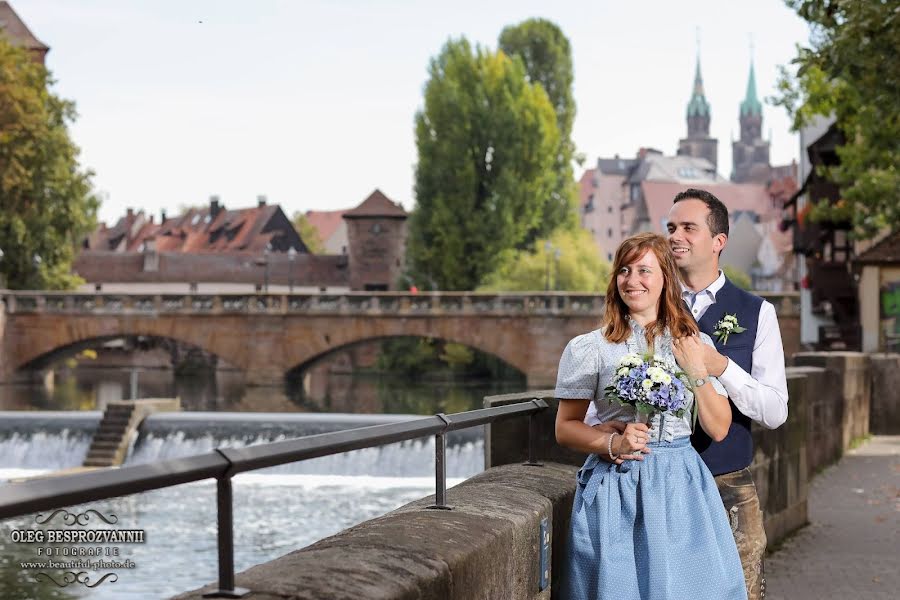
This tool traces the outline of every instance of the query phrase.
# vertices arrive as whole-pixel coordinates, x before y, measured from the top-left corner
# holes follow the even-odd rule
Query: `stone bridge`
[[[456,292],[404,293],[160,295],[84,294],[41,292],[4,292],[2,298],[6,309],[0,313],[2,344],[0,359],[0,381],[10,381],[19,370],[41,369],[56,360],[106,340],[134,336],[166,338],[194,345],[243,370],[249,385],[282,385],[286,372],[309,364],[329,353],[364,341],[401,336],[429,337],[459,343],[498,357],[526,375],[529,387],[553,386],[560,353],[570,338],[596,328],[602,313],[603,295],[559,292],[535,293],[464,293]],[[767,297],[776,306],[788,355],[795,350],[799,331],[799,299],[795,292]]]

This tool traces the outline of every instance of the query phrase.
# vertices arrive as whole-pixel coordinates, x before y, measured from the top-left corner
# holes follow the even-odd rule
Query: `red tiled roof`
[[[739,211],[751,212],[758,215],[764,220],[777,212],[773,210],[771,198],[762,184],[746,183],[705,183],[697,188],[703,189],[713,194],[726,205],[731,215]],[[692,187],[682,183],[645,181],[641,184],[651,224],[655,231],[662,231],[663,220],[667,217],[675,196],[680,192]]]
[[[190,209],[182,215],[167,219],[164,223],[156,224],[146,219],[142,211],[129,214],[119,220],[114,227],[106,229],[102,224],[91,237],[91,250],[116,250],[116,240],[125,239],[124,251],[138,252],[149,239],[155,240],[157,251],[196,253],[201,252],[262,251],[281,231],[262,231],[280,209],[277,205],[263,205],[253,208],[228,210],[221,206],[213,219],[209,207]],[[136,232],[132,230],[138,220],[145,220]]]
[[[305,215],[309,223],[316,229],[320,239],[323,243],[331,237],[341,224],[344,214],[348,212],[348,208],[344,210],[324,211],[315,211],[311,210],[306,212]]]
[[[380,190],[376,189],[359,205],[355,208],[344,213],[344,218],[370,217],[378,217],[407,218],[407,213],[403,208],[386,197]]]

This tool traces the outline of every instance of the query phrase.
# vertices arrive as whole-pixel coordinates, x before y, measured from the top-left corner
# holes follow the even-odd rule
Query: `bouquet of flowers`
[[[636,353],[628,353],[620,360],[615,374],[609,386],[604,389],[604,398],[610,401],[616,401],[622,405],[630,405],[635,407],[637,415],[645,415],[650,419],[657,413],[669,411],[679,418],[683,416],[687,403],[686,391],[690,388],[690,383],[685,373],[678,368],[676,364],[656,355],[647,355],[643,357]]]

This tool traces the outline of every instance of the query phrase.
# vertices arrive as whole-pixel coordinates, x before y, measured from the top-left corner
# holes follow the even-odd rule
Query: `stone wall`
[[[338,600],[380,599],[385,600],[550,600],[553,589],[557,591],[574,493],[575,467],[550,463],[539,466],[511,465],[490,469],[448,490],[449,511],[426,508],[434,502],[434,495],[412,503],[279,558],[237,574],[236,585],[253,591],[253,599]],[[540,591],[540,561],[541,521],[547,518],[552,540],[550,558],[553,567],[551,585]],[[214,585],[178,596],[179,600],[200,600]]]
[[[868,355],[858,352],[802,352],[793,356],[794,366],[812,366],[822,368],[829,372],[829,384],[824,388],[829,394],[833,388],[840,390],[839,401],[835,411],[833,424],[840,425],[841,449],[847,449],[853,440],[865,437],[869,432],[870,406],[870,378],[868,368]]]
[[[550,390],[485,398],[485,406],[496,406],[544,397],[550,407],[536,417],[535,449],[542,466],[522,465],[528,454],[528,418],[514,418],[486,427],[486,471],[447,491],[450,511],[427,509],[434,499],[433,495],[237,575],[237,585],[255,591],[253,598],[340,599],[374,598],[385,599],[554,599],[564,567],[566,538],[575,488],[575,473],[584,456],[557,446],[554,433],[557,404]],[[856,353],[816,353],[798,357],[806,366],[788,368],[789,418],[783,426],[773,431],[754,426],[755,456],[751,467],[765,513],[766,533],[772,546],[806,522],[808,480],[818,470],[835,461],[854,439],[868,431],[870,390],[885,394],[896,389],[899,355],[869,358]],[[551,533],[551,586],[540,591],[540,520],[547,519]],[[896,414],[896,403],[886,403],[872,414]],[[213,585],[177,597],[198,600]]]
[[[871,392],[870,430],[872,434],[883,435],[900,435],[900,354],[871,354],[869,358]]]

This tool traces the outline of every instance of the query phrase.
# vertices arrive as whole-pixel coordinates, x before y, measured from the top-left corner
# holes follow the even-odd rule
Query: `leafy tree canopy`
[[[40,64],[33,61],[23,49],[13,46],[0,34],[0,251],[0,273],[10,289],[68,289],[82,281],[70,272],[78,242],[94,229],[99,201],[92,191],[90,179],[93,173],[81,168],[77,160],[79,151],[70,138],[67,126],[76,116],[74,104],[60,98],[48,90],[52,80],[48,71]]]
[[[415,118],[418,155],[415,176],[416,207],[410,216],[407,255],[411,278],[419,287],[447,290],[470,290],[480,285],[541,221],[545,201],[556,189],[556,158],[560,142],[556,116],[544,88],[528,82],[521,61],[510,59],[505,53],[472,47],[465,39],[449,41],[430,65],[423,106]]]
[[[837,221],[851,219],[856,237],[869,238],[900,222],[900,81],[900,61],[896,57],[900,42],[900,10],[896,1],[822,0],[787,0],[787,4],[811,25],[810,46],[798,48],[795,74],[783,67],[778,85],[779,94],[774,103],[786,108],[794,120],[793,127],[798,131],[816,115],[833,116],[847,141],[837,149],[840,165],[823,169],[823,175],[841,187],[842,199],[834,204],[820,203],[810,216],[814,219]]]

